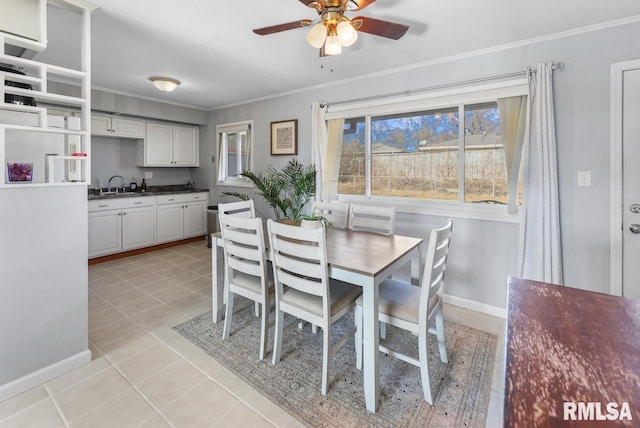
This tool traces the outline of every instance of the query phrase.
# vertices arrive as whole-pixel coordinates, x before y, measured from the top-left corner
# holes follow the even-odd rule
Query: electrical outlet
[[[578,186],[581,187],[590,187],[591,185],[591,171],[579,171],[578,174]]]
[[[145,179],[152,179],[153,177],[153,172],[151,171],[145,171],[144,176]]]

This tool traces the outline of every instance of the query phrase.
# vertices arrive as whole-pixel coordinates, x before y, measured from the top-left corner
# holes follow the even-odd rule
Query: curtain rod
[[[527,76],[531,73],[537,72],[537,67],[528,66],[524,71],[513,72],[504,74],[468,80],[460,82],[455,82],[431,86],[412,90],[408,90],[373,96],[327,103],[322,103],[321,106],[323,108],[330,105],[338,105],[348,103],[367,101],[389,97],[406,96],[417,93],[458,86],[461,86],[489,81],[522,76],[522,77]],[[554,62],[552,65],[552,70],[564,70],[564,62]]]

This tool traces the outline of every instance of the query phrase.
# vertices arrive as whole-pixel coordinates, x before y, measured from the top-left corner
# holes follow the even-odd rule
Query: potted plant
[[[316,188],[316,171],[314,165],[303,166],[296,158],[292,158],[283,169],[277,170],[271,165],[267,167],[264,175],[250,171],[243,171],[241,175],[252,181],[257,189],[257,194],[265,199],[267,203],[274,211],[276,219],[289,219],[296,222],[301,219],[305,205],[310,201],[315,194]],[[222,192],[223,195],[236,197],[245,200],[250,199],[249,195],[237,192]]]
[[[302,215],[300,218],[300,226],[303,227],[309,228],[328,227],[328,221],[325,217],[312,214],[310,215]]]

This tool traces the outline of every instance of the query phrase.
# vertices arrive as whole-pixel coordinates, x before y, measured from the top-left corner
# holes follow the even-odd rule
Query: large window
[[[340,151],[337,193],[347,195],[401,197],[470,203],[508,204],[509,200],[508,186],[500,110],[498,103],[500,93],[481,92],[455,96],[449,104],[443,97],[432,103],[442,106],[429,108],[429,100],[425,101],[423,110],[414,100],[409,107],[398,102],[388,107],[374,106],[369,114],[350,115],[349,109],[330,115],[329,119],[345,120],[341,144],[334,144]],[[359,107],[355,113],[366,112],[366,108]],[[516,92],[527,91],[522,86]],[[521,180],[517,191],[521,193]],[[401,112],[385,112],[396,109]]]
[[[223,185],[245,186],[251,183],[241,175],[243,171],[252,169],[252,141],[251,137],[252,121],[219,125],[216,127],[217,131],[217,166],[218,170],[217,179],[217,183]]]

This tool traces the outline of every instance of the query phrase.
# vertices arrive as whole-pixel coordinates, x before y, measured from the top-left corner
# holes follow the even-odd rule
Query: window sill
[[[461,204],[456,201],[443,201],[425,200],[405,198],[379,197],[368,198],[364,196],[350,195],[339,195],[338,199],[345,202],[386,206],[394,206],[396,209],[396,213],[440,216],[445,217],[459,218],[517,224],[521,223],[521,217],[522,207],[518,206],[518,214],[509,214],[507,205],[496,205],[465,203]]]
[[[250,188],[254,187],[253,183],[250,181],[231,180],[227,180],[225,181],[216,181],[216,185],[218,186],[229,187],[235,187]]]

